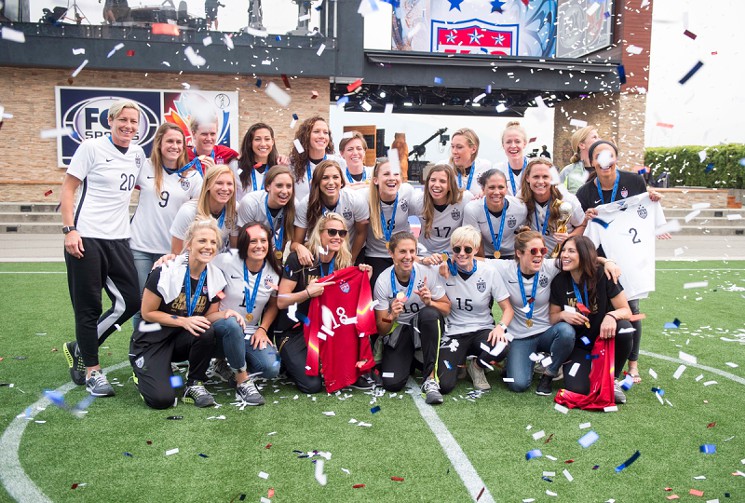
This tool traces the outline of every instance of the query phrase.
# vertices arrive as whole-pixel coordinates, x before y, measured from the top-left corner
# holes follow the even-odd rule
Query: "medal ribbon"
[[[470,190],[472,183],[475,171],[475,161],[474,161],[471,166],[471,170],[468,179],[466,187],[466,190]],[[462,184],[462,175],[460,171],[458,169],[457,173],[458,177],[458,187],[463,189]]]
[[[620,172],[616,171],[616,177],[612,191],[611,197],[609,203],[611,203],[615,200],[619,184],[620,176]],[[599,178],[596,178],[596,185],[600,201],[602,204],[606,204],[604,198]]]
[[[190,269],[188,263],[187,264],[184,283],[185,285],[185,291],[187,306],[187,316],[192,316],[195,310],[200,293],[204,285],[207,276],[207,272],[206,268],[201,274],[193,298],[191,294],[191,284]]]
[[[392,234],[395,227],[395,219],[397,211],[398,203],[398,193],[395,200],[393,204],[393,209],[390,221],[391,222],[386,222],[383,210],[382,201],[380,203],[380,215],[382,227],[385,239],[388,241],[391,239]],[[388,224],[390,223],[390,227]]]
[[[357,183],[356,179],[355,181],[347,166],[346,171],[346,176],[349,182],[352,183]],[[362,177],[361,181],[366,181],[367,179],[367,174],[363,165]]]
[[[526,313],[526,317],[528,320],[532,320],[538,283],[538,279],[540,275],[540,271],[535,274],[533,281],[531,296],[532,302],[528,302],[528,300],[526,297],[525,291],[523,283],[523,277],[518,263],[517,268],[517,277],[520,290],[524,307],[530,306],[528,313]]]
[[[547,235],[547,229],[549,220],[551,204],[551,198],[549,198],[546,207],[545,216],[542,227],[539,224],[538,217],[538,213],[537,204],[534,213],[536,227],[536,230],[540,230],[541,235]]]
[[[275,231],[275,227],[274,223],[268,204],[268,193],[265,197],[265,211],[268,222],[273,235],[275,236],[275,250],[279,251],[283,250],[284,234],[284,227],[283,223],[284,217],[284,208],[280,211],[281,215],[278,218],[279,231]]]
[[[512,195],[516,197],[517,197],[517,192],[514,175],[512,169],[508,162],[507,167],[511,185],[513,193]],[[527,158],[524,158],[523,167],[523,171],[527,166]]]
[[[505,199],[502,211],[500,222],[499,232],[495,241],[495,237],[491,217],[491,215],[488,209],[487,204],[486,197],[484,197],[484,210],[487,221],[489,226],[492,243],[496,252],[500,251],[501,244],[503,236],[504,222],[505,224],[507,210],[509,205],[509,201]]]
[[[415,282],[416,274],[416,270],[412,268],[409,284],[407,288],[406,296],[407,301],[411,296]],[[396,285],[395,267],[391,267],[391,288],[394,299],[398,292]]]
[[[244,272],[244,290],[246,309],[246,314],[251,314],[254,309],[258,291],[263,271],[264,264],[262,264],[262,269],[257,273],[252,293],[249,293],[249,270],[244,260],[243,266]]]

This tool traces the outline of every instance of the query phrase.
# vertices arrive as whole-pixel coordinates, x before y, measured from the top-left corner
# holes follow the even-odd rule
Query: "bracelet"
[[[498,326],[502,327],[505,332],[507,331],[507,326],[504,322],[500,321],[498,324]]]
[[[257,332],[260,329],[264,330],[264,331],[268,336],[268,333],[266,329],[262,326],[258,326],[256,330]]]
[[[305,290],[308,297],[308,300],[312,299],[311,298],[311,296],[308,289],[306,287],[306,290]]]
[[[610,313],[606,313],[605,316],[610,316],[612,318],[617,322],[620,320],[614,315],[609,312]]]

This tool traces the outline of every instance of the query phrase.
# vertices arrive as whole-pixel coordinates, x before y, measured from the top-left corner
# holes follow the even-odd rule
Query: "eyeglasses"
[[[548,252],[548,248],[544,247],[540,247],[542,248],[532,248],[529,250],[531,255],[535,256],[538,255],[545,256]]]
[[[331,237],[336,237],[337,235],[342,238],[346,237],[348,233],[349,232],[345,229],[324,229],[328,234]]]
[[[460,254],[462,250],[467,254],[471,254],[472,253],[474,249],[472,247],[468,246],[463,247],[459,246],[453,246],[453,250],[454,254]]]

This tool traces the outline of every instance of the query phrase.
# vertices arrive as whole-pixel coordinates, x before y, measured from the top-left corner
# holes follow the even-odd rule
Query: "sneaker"
[[[257,406],[265,404],[265,400],[259,392],[253,380],[248,378],[247,380],[237,385],[235,395],[236,399],[244,402],[251,406]]]
[[[614,383],[614,398],[616,404],[625,404],[627,400],[624,392],[621,387],[621,384],[617,379]]]
[[[564,377],[563,370],[563,366],[560,366],[558,370],[558,374],[551,379],[554,381],[562,380]]]
[[[214,405],[215,401],[213,397],[206,389],[201,381],[197,381],[193,384],[186,387],[182,400],[185,403],[192,403],[200,408]]]
[[[89,378],[85,381],[86,389],[90,394],[91,396],[98,397],[107,397],[114,396],[115,392],[104,374],[98,370],[93,370],[91,373]]]
[[[86,384],[86,368],[79,351],[77,342],[73,341],[64,344],[63,351],[68,363],[70,374],[73,382],[77,385],[82,385]]]
[[[368,374],[364,374],[359,376],[355,383],[349,385],[353,388],[363,390],[369,390],[373,388],[375,384],[374,379]]]
[[[550,355],[549,353],[541,352],[536,353],[539,359],[534,362],[534,373],[539,374],[543,374],[546,368],[543,366],[542,361]]]
[[[538,385],[536,391],[536,395],[547,396],[551,396],[552,392],[552,384],[553,376],[544,373],[541,377]]]
[[[440,388],[438,383],[434,379],[430,378],[430,379],[425,380],[421,388],[423,394],[425,398],[425,402],[432,405],[437,404],[442,404],[444,400],[440,392]]]
[[[471,378],[473,383],[474,389],[482,391],[486,391],[491,389],[491,387],[485,376],[484,369],[479,366],[475,362],[471,361],[467,366],[467,371]]]
[[[206,377],[212,380],[229,383],[234,379],[234,374],[232,370],[225,359],[217,358],[213,358],[210,363],[210,365],[206,373]]]

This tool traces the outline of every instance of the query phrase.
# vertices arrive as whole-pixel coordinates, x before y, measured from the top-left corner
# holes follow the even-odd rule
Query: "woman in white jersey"
[[[286,245],[292,237],[293,224],[295,217],[295,200],[293,196],[293,191],[296,186],[289,167],[278,165],[272,167],[267,173],[264,180],[264,190],[248,193],[241,201],[238,212],[238,222],[241,226],[249,222],[259,222],[265,224],[270,229],[273,236],[274,249],[271,251],[281,264]]]
[[[178,383],[174,383],[170,363],[188,360],[189,367],[182,400],[204,408],[215,404],[214,398],[204,387],[205,374],[215,347],[215,334],[213,324],[219,320],[232,317],[242,324],[244,319],[233,310],[219,311],[219,297],[226,284],[223,273],[211,263],[218,252],[221,239],[221,232],[213,218],[193,222],[187,231],[184,254],[180,255],[169,265],[156,267],[149,276],[143,294],[141,313],[144,322],[135,329],[130,342],[129,355],[136,385],[146,404],[154,409],[164,409],[174,405]]]
[[[423,209],[420,218],[422,222],[419,243],[430,253],[439,253],[448,250],[450,246],[450,237],[455,230],[463,224],[464,206],[474,197],[470,191],[459,189],[454,171],[451,166],[444,164],[438,164],[431,168],[428,172],[424,182]]]
[[[446,163],[450,165],[455,169],[457,180],[457,188],[470,192],[473,196],[481,196],[482,190],[478,182],[480,175],[492,168],[492,164],[489,160],[478,157],[480,141],[476,133],[471,128],[461,128],[454,132],[451,139],[450,158],[447,162],[440,161],[438,164],[442,164]]]
[[[339,153],[342,157],[346,165],[344,172],[345,179],[350,185],[349,187],[355,189],[367,186],[372,176],[373,166],[368,167],[364,165],[365,158],[368,147],[363,135],[358,131],[352,131],[350,136],[346,136],[340,141],[339,148]]]
[[[569,193],[562,185],[552,185],[551,162],[544,158],[537,158],[528,163],[522,181],[522,197],[528,212],[527,222],[532,229],[538,232],[543,236],[544,242],[549,249],[549,253],[570,236],[582,235],[585,228],[585,215],[580,203],[574,195]],[[565,232],[559,232],[561,223],[566,227]]]
[[[299,202],[309,193],[313,170],[322,161],[327,159],[340,160],[334,153],[334,146],[330,130],[325,119],[319,116],[315,116],[303,121],[297,130],[290,155],[290,162],[295,181],[295,197]]]
[[[227,284],[220,302],[221,310],[233,309],[245,320],[242,327],[234,317],[220,320],[213,324],[217,340],[218,354],[226,357],[236,383],[236,398],[250,405],[264,405],[264,400],[249,373],[268,379],[276,377],[280,369],[279,356],[271,340],[269,333],[278,313],[276,291],[281,273],[280,265],[273,252],[271,231],[264,223],[250,222],[240,227],[237,252],[221,253],[213,263],[224,273]]]
[[[570,164],[562,169],[559,176],[560,181],[571,194],[575,194],[579,188],[591,178],[595,176],[595,172],[588,154],[589,148],[594,142],[600,139],[597,130],[592,126],[586,126],[575,131],[571,137],[571,145],[573,154],[570,160]]]
[[[171,238],[169,230],[181,206],[189,200],[197,199],[201,191],[203,180],[193,165],[188,165],[184,133],[178,125],[166,122],[159,127],[155,135],[150,159],[146,161],[136,181],[140,191],[137,209],[131,221],[132,235],[130,243],[138,276],[140,292],[144,289],[146,279],[154,264],[161,256],[170,252],[171,246]],[[134,315],[133,322],[135,326],[140,322],[140,315]]]
[[[170,228],[171,240],[171,253],[178,254],[183,251],[184,241],[186,232],[193,221],[199,219],[215,218],[222,232],[222,238],[220,251],[235,247],[238,232],[235,189],[235,178],[232,170],[227,165],[216,165],[206,173],[198,200],[185,202],[179,210]]]
[[[108,119],[111,135],[84,141],[73,156],[63,181],[60,205],[63,226],[65,257],[69,291],[75,315],[75,341],[66,343],[63,348],[73,381],[79,385],[86,384],[86,389],[94,396],[114,396],[114,391],[101,370],[97,348],[138,310],[140,293],[137,282],[137,275],[130,246],[129,202],[136,180],[145,161],[145,155],[141,147],[131,142],[137,134],[141,111],[136,103],[122,100],[114,103],[108,110]],[[111,301],[111,308],[102,315],[102,294],[104,288]]]
[[[446,293],[451,303],[450,312],[446,319],[446,330],[441,343],[438,367],[439,382],[442,393],[449,393],[456,386],[458,367],[464,365],[468,356],[476,356],[467,368],[476,390],[487,390],[491,388],[484,374],[484,369],[493,369],[493,365],[504,359],[508,348],[507,326],[511,323],[514,313],[504,284],[498,276],[497,270],[490,261],[480,261],[475,259],[481,240],[481,233],[470,225],[457,228],[451,238],[452,256],[440,266],[440,272],[445,278]],[[503,313],[496,327],[491,308],[495,300]],[[437,253],[429,259],[438,264],[443,258]]]
[[[320,162],[312,176],[310,193],[298,203],[295,214],[293,241],[290,249],[296,251],[301,264],[307,266],[312,264],[313,256],[305,247],[300,245],[305,242],[307,231],[314,228],[318,220],[330,211],[343,216],[349,235],[347,242],[351,244],[351,250],[353,262],[357,261],[360,252],[364,246],[369,224],[369,208],[366,200],[348,187],[349,185],[344,178],[342,169],[337,161],[328,160]]]
[[[421,364],[424,380],[421,388],[428,404],[440,404],[443,400],[437,380],[437,365],[443,328],[443,317],[449,315],[451,304],[445,293],[442,279],[435,267],[426,266],[416,262],[417,248],[416,238],[409,232],[396,232],[387,243],[393,264],[378,277],[374,290],[376,321],[383,348],[380,364],[383,386],[387,391],[399,391],[405,386],[415,359],[415,351],[421,348],[423,360]]]
[[[370,285],[375,285],[378,276],[385,269],[393,264],[389,250],[388,243],[395,232],[410,232],[409,215],[421,215],[422,201],[422,195],[418,192],[408,183],[402,183],[401,171],[390,163],[387,158],[382,158],[377,161],[373,174],[372,182],[369,189],[369,207],[370,223],[367,235],[365,253],[365,263],[372,265],[373,271]],[[363,197],[368,194],[362,191]]]
[[[483,190],[484,197],[470,202],[464,207],[463,225],[469,225],[481,231],[482,238],[478,253],[480,257],[505,259],[510,261],[514,256],[514,242],[517,231],[525,222],[527,215],[527,210],[522,200],[507,194],[507,179],[504,173],[496,169],[491,169],[481,175],[478,181]]]
[[[289,162],[289,158],[278,153],[275,143],[274,131],[269,125],[261,122],[251,125],[244,136],[241,146],[241,154],[237,164],[237,177],[239,181],[237,192],[237,200],[240,201],[248,192],[264,190],[264,176],[271,167],[278,164],[286,166]]]
[[[523,149],[527,148],[528,140],[527,133],[518,121],[509,121],[502,135],[502,146],[507,158],[507,162],[500,164],[498,168],[504,173],[508,182],[508,194],[519,198],[524,170],[528,162]]]

